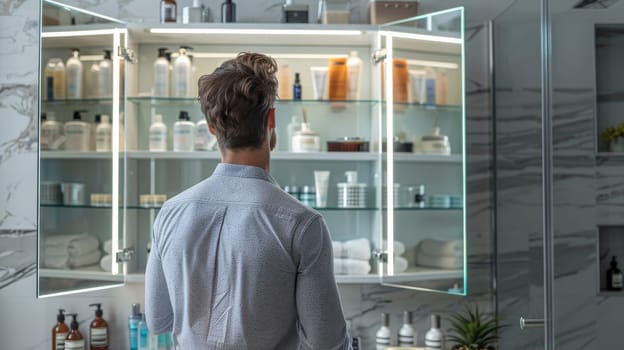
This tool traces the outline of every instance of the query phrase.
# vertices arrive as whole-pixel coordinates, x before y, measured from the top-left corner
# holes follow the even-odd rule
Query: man
[[[281,189],[269,174],[270,152],[275,144],[275,112],[273,106],[277,92],[276,63],[272,58],[257,53],[241,53],[234,59],[226,61],[211,74],[199,78],[200,103],[211,132],[216,135],[221,152],[221,161],[212,176],[173,198],[164,205],[155,220],[151,251],[146,271],[145,291],[146,319],[150,330],[156,333],[172,331],[177,348],[184,350],[217,349],[289,350],[304,349],[326,350],[351,348],[333,274],[332,245],[326,224],[319,214],[295,200]]]

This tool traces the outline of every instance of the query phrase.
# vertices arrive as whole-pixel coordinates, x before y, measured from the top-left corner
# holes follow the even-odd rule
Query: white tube
[[[427,102],[426,99],[426,82],[425,71],[419,70],[409,70],[409,74],[411,86],[411,91],[412,103],[419,103],[423,104]]]
[[[316,207],[320,208],[327,207],[327,203],[328,185],[329,181],[330,171],[314,171],[315,182],[316,192]]]
[[[322,100],[324,99],[326,80],[327,82],[328,67],[312,66],[310,70],[312,80],[313,94],[313,98],[317,100]]]

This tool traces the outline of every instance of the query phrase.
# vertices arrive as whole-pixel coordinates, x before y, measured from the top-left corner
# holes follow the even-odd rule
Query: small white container
[[[347,178],[347,183],[337,183],[337,192],[338,196],[337,201],[338,207],[343,208],[366,208],[366,200],[367,184],[358,182],[357,172],[353,171],[347,171],[345,174]]]
[[[66,93],[67,99],[81,99],[83,95],[83,84],[83,65],[80,59],[80,51],[77,49],[72,49],[72,57],[69,58],[66,65]]]
[[[195,131],[195,150],[200,151],[210,151],[215,144],[213,141],[214,136],[210,134],[206,119],[202,119],[201,121],[197,122]]]
[[[440,127],[436,127],[432,130],[432,134],[423,136],[421,139],[421,149],[424,154],[451,155],[451,149],[449,141],[447,136],[440,134]]]
[[[49,112],[50,113],[42,113],[41,135],[40,138],[40,148],[43,150],[55,150],[59,149],[63,140],[62,133],[62,126],[55,118],[53,113]]]
[[[62,183],[61,187],[62,191],[63,199],[63,205],[85,205],[85,185],[82,183]]]
[[[167,151],[167,127],[162,121],[162,115],[158,114],[152,116],[152,123],[149,129],[149,151],[154,152],[163,152]]]
[[[96,145],[95,150],[98,152],[112,152],[112,126],[110,122],[110,117],[107,115],[101,115],[101,122],[97,125],[96,130],[96,135],[95,137],[96,141]]]
[[[179,117],[179,121],[174,124],[173,147],[174,152],[190,152],[194,150],[195,124],[190,121],[190,117],[186,111],[180,111]]]
[[[432,350],[445,349],[444,339],[444,335],[440,328],[440,316],[435,314],[431,315],[431,329],[426,333],[425,338],[425,345],[427,350]]]
[[[64,128],[64,134],[66,139],[65,144],[65,150],[70,151],[91,151],[91,144],[92,128],[89,123],[82,121],[80,111],[74,111],[73,121],[65,123]]]
[[[404,311],[403,316],[403,324],[398,333],[398,343],[399,347],[408,347],[416,345],[416,332],[412,324],[412,313],[409,311]]]
[[[316,132],[311,129],[310,128],[308,123],[303,122],[301,125],[301,130],[297,131],[294,135],[292,139],[292,152],[319,152],[321,147],[320,142],[320,135]]]

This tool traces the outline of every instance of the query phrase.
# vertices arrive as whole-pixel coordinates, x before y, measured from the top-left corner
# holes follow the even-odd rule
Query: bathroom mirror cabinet
[[[221,158],[214,139],[207,134],[197,99],[197,78],[243,50],[270,54],[279,64],[280,97],[275,103],[278,143],[271,160],[271,174],[287,192],[319,211],[328,223],[334,243],[336,283],[366,284],[371,283],[464,295],[467,282],[465,236],[465,129],[463,8],[458,8],[382,25],[255,24],[244,23],[162,24],[127,23],[54,2],[43,1],[41,43],[40,133],[38,267],[38,293],[40,297],[143,282],[153,221],[164,201],[209,176]],[[292,91],[296,74],[300,81],[300,96]],[[303,120],[316,135],[300,132]]]

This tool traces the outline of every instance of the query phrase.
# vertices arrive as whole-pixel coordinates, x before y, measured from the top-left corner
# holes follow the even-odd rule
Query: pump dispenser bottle
[[[95,319],[90,323],[89,346],[90,350],[108,350],[108,341],[109,337],[108,332],[108,324],[102,317],[103,312],[102,312],[100,303],[95,303],[88,306],[94,306],[98,309],[95,310]]]
[[[431,329],[426,333],[425,338],[425,345],[427,350],[431,350],[444,349],[444,335],[440,328],[441,323],[439,315],[433,314],[431,317]]]
[[[71,328],[66,338],[65,343],[65,350],[85,350],[85,341],[82,335],[79,330],[79,325],[76,319],[77,314],[67,314],[72,317]]]
[[[112,97],[112,69],[113,71],[111,56],[111,50],[104,50],[104,59],[99,62],[99,66],[97,84],[98,97]]]
[[[391,346],[391,331],[389,327],[389,315],[385,313],[382,313],[381,316],[382,325],[381,326],[376,333],[376,350],[384,350]]]
[[[189,120],[190,118],[187,111],[180,111],[179,116],[179,120],[174,124],[173,147],[174,152],[188,152],[193,151],[194,148],[195,124]]]
[[[82,62],[80,60],[80,53],[79,49],[72,49],[72,56],[67,60],[66,69],[66,91],[67,99],[82,99],[82,88],[83,66]]]
[[[59,313],[57,316],[57,321],[56,325],[52,328],[52,350],[61,350],[65,349],[65,341],[69,332],[69,328],[65,322],[65,316],[64,314],[65,310],[59,308]]]
[[[403,324],[398,333],[398,345],[401,347],[412,347],[415,343],[416,337],[416,333],[414,328],[412,324],[412,313],[409,311],[404,311],[403,316]]]
[[[185,46],[181,46],[179,49],[179,54],[174,63],[174,74],[173,93],[173,97],[186,97],[190,96],[190,82],[192,74],[192,64],[187,52],[187,50],[192,48]]]
[[[149,332],[145,318],[145,314],[141,312],[141,319],[138,325],[138,349],[141,350],[149,350]]]
[[[168,97],[169,95],[170,68],[170,64],[167,58],[167,48],[158,48],[158,57],[154,63],[154,72],[153,95],[156,97]]]
[[[167,149],[167,127],[162,121],[162,115],[158,114],[152,116],[152,123],[149,130],[149,151],[154,152],[165,152]]]
[[[57,121],[52,112],[48,113],[42,113],[41,118],[41,125],[40,148],[43,150],[55,150],[59,149],[62,142],[62,128],[61,124]]]
[[[110,121],[110,117],[107,115],[101,115],[101,122],[97,125],[96,130],[95,137],[96,143],[95,150],[98,152],[112,152],[112,127]]]
[[[65,145],[65,150],[72,151],[89,151],[91,147],[91,127],[88,122],[82,121],[81,112],[87,112],[83,110],[76,110],[73,115],[73,120],[64,124],[64,133],[66,138]]]
[[[128,317],[129,337],[129,350],[138,350],[138,324],[141,319],[140,304],[134,303],[132,306],[132,314]]]
[[[231,0],[227,0],[222,3],[221,8],[221,22],[223,23],[227,23],[236,22],[236,4]]]

